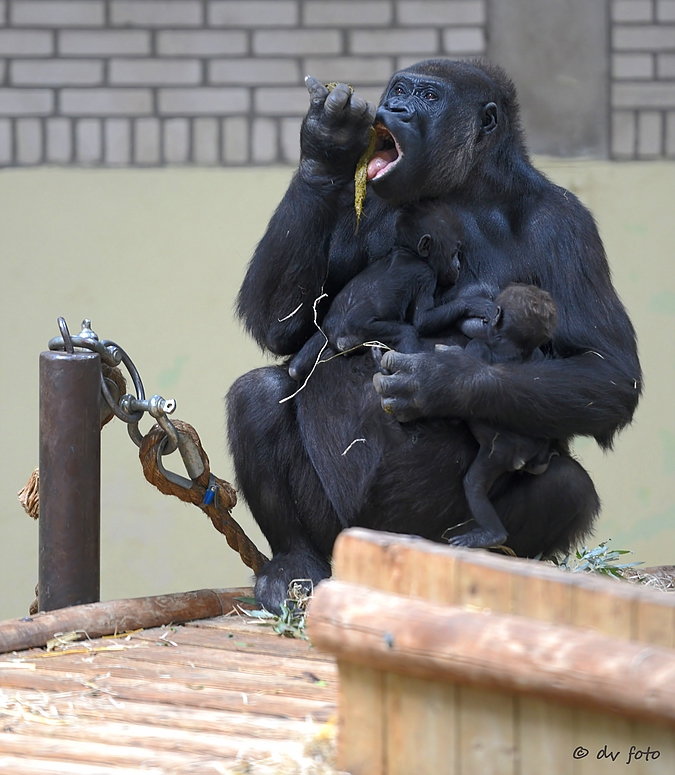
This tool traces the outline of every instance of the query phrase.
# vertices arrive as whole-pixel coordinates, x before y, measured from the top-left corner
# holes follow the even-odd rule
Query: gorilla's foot
[[[331,576],[331,569],[329,561],[318,556],[310,551],[305,549],[276,554],[257,575],[254,591],[256,599],[263,607],[272,613],[281,614],[281,605],[287,598],[289,585],[293,580],[305,581],[308,593],[311,589],[311,585],[315,585],[323,579]]]
[[[480,528],[475,528],[467,533],[447,539],[449,545],[471,548],[488,548],[500,546],[507,540],[507,531],[498,532],[494,532]]]

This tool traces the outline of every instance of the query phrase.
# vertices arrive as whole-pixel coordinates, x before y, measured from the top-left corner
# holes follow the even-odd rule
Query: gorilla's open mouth
[[[381,177],[391,170],[397,162],[401,159],[403,155],[399,145],[395,138],[384,125],[379,122],[375,124],[375,129],[378,137],[374,152],[368,164],[367,171],[367,180],[370,181]]]

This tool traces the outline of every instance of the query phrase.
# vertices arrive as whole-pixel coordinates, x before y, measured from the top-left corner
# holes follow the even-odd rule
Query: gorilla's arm
[[[453,417],[468,420],[483,420],[521,434],[555,439],[590,434],[607,447],[615,432],[630,422],[640,394],[640,371],[630,371],[593,350],[574,357],[546,359],[537,363],[488,365],[460,348],[436,348],[434,353],[405,354],[389,351],[383,356],[382,365],[389,374],[375,374],[374,383],[384,409],[403,421],[423,417]]]
[[[249,331],[260,345],[281,356],[297,352],[314,330],[314,303],[321,293],[328,274],[328,255],[330,240],[340,212],[339,197],[353,179],[356,163],[367,145],[369,128],[373,123],[374,107],[350,91],[346,85],[340,84],[330,93],[318,80],[307,78],[311,104],[301,130],[301,157],[300,166],[254,254],[238,297],[238,311]]]
[[[432,304],[426,309],[421,309],[416,312],[414,324],[421,336],[430,336],[452,327],[462,318],[467,317],[487,318],[490,312],[491,301],[495,294],[488,292],[487,286],[475,286],[468,291],[464,291],[460,297],[436,307]]]

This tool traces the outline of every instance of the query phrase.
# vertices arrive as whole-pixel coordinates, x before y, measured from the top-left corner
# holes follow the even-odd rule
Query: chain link
[[[48,343],[49,350],[75,354],[76,348],[98,353],[104,363],[112,367],[118,367],[123,364],[131,377],[136,396],[128,393],[115,398],[110,383],[101,373],[101,395],[115,416],[126,423],[130,438],[140,448],[144,438],[138,424],[146,412],[154,418],[166,435],[157,449],[157,464],[167,479],[187,489],[191,488],[194,480],[204,472],[204,465],[195,443],[187,434],[179,432],[169,418],[176,408],[176,401],[156,394],[146,400],[143,384],[136,366],[123,348],[112,340],[101,340],[91,327],[91,320],[83,320],[79,335],[71,336],[64,318],[60,317],[58,321],[61,336],[53,338]],[[177,448],[190,479],[166,470],[161,461],[161,457],[172,454]]]

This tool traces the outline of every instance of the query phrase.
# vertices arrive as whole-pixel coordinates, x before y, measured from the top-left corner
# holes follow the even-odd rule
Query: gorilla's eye
[[[397,85],[393,87],[393,94],[397,96],[401,96],[405,94],[405,90],[403,86],[401,84],[397,84]]]
[[[423,92],[423,98],[428,101],[434,101],[438,99],[438,96],[436,92],[432,90],[428,89]]]

